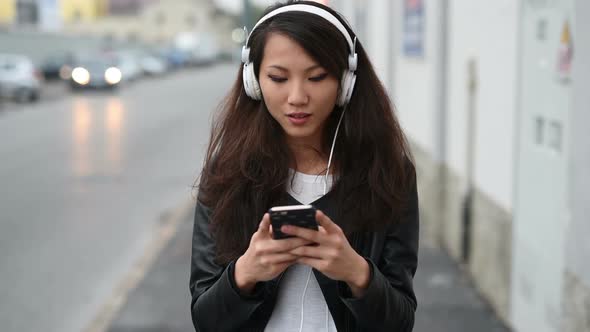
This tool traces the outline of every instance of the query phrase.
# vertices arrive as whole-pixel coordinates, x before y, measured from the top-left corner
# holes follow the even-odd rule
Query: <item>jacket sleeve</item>
[[[233,271],[234,271],[235,261],[233,261],[226,266],[221,266],[215,262],[215,242],[209,229],[210,221],[210,210],[197,201],[194,221],[190,278],[189,285],[191,296],[191,316],[196,331],[235,331],[248,320],[251,315],[263,301],[263,293],[261,287],[256,287],[253,294],[247,296],[239,292],[235,282]]]
[[[413,289],[412,280],[417,268],[419,231],[419,221],[418,200],[416,184],[414,184],[409,205],[404,214],[400,223],[388,229],[380,261],[376,262],[366,257],[370,267],[370,281],[368,287],[360,298],[353,298],[346,283],[339,282],[339,292],[342,300],[352,313],[360,327],[377,331],[387,331],[408,332],[412,331],[414,323],[414,316],[417,305],[417,301]]]

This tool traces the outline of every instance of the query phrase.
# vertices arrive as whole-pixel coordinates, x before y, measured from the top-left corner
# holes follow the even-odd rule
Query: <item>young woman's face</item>
[[[326,120],[333,110],[335,105],[339,87],[339,80],[331,75],[306,53],[301,46],[289,38],[280,34],[272,33],[268,37],[264,50],[264,55],[260,68],[259,81],[263,97],[266,105],[274,119],[280,124],[287,136],[288,140],[302,142],[315,145],[320,143]]]

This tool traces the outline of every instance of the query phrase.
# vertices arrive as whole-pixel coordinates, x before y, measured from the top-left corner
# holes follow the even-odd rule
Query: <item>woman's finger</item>
[[[323,239],[324,239],[326,234],[323,234],[318,231],[311,229],[290,225],[284,225],[281,227],[281,231],[286,234],[291,235],[308,240],[315,243],[322,243]]]
[[[327,216],[322,212],[320,210],[316,210],[316,220],[320,226],[324,227],[325,230],[329,233],[339,232],[340,231],[340,227],[336,224]]]
[[[276,254],[266,255],[263,259],[262,257],[262,262],[265,264],[281,264],[290,262],[294,262],[296,261],[298,257],[297,256],[290,253],[278,253],[280,254]]]
[[[306,265],[323,272],[322,269],[322,265],[323,261],[321,259],[306,257],[301,257],[296,260],[297,264],[298,263]]]
[[[320,259],[323,257],[323,252],[325,248],[317,246],[302,246],[295,248],[288,253],[301,257],[304,257]]]
[[[268,213],[265,213],[259,225],[258,233],[259,232],[263,234],[267,234],[269,233],[270,225],[270,218]]]
[[[282,239],[276,240],[272,240],[272,250],[275,252],[286,252],[298,247],[308,245],[312,243],[312,242],[302,238],[294,237],[292,238]]]

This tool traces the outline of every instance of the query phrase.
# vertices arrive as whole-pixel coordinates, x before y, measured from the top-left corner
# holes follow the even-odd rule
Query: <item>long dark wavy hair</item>
[[[294,164],[294,157],[287,145],[283,130],[270,114],[264,102],[250,99],[244,92],[241,67],[232,89],[220,105],[214,122],[204,165],[198,185],[198,199],[211,210],[211,230],[215,239],[218,261],[227,263],[243,254],[264,213],[285,196],[287,186],[290,182],[289,166]],[[338,209],[334,219],[347,233],[374,230],[398,220],[407,203],[411,188],[415,181],[415,171],[407,142],[394,113],[392,104],[373,68],[361,43],[357,41],[356,50],[358,57],[357,80],[352,97],[347,107],[334,149],[334,166],[335,182],[329,194],[334,196]],[[340,78],[348,65],[349,46],[341,32],[330,23],[315,15],[303,12],[285,12],[277,15],[261,24],[250,36],[251,58],[257,78],[266,41],[270,33],[277,33],[290,38],[304,48],[309,55],[335,77]],[[336,106],[328,119],[323,139],[323,155],[330,148],[337,123],[343,108]],[[328,7],[309,1],[297,2],[321,7],[340,19],[354,39],[354,33],[340,15]],[[294,3],[290,1],[267,8],[266,13],[279,7]]]

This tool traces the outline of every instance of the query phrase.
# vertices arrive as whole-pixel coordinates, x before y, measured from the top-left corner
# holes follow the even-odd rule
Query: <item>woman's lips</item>
[[[308,121],[311,116],[311,114],[305,113],[292,113],[287,115],[290,122],[295,125],[303,125]]]

